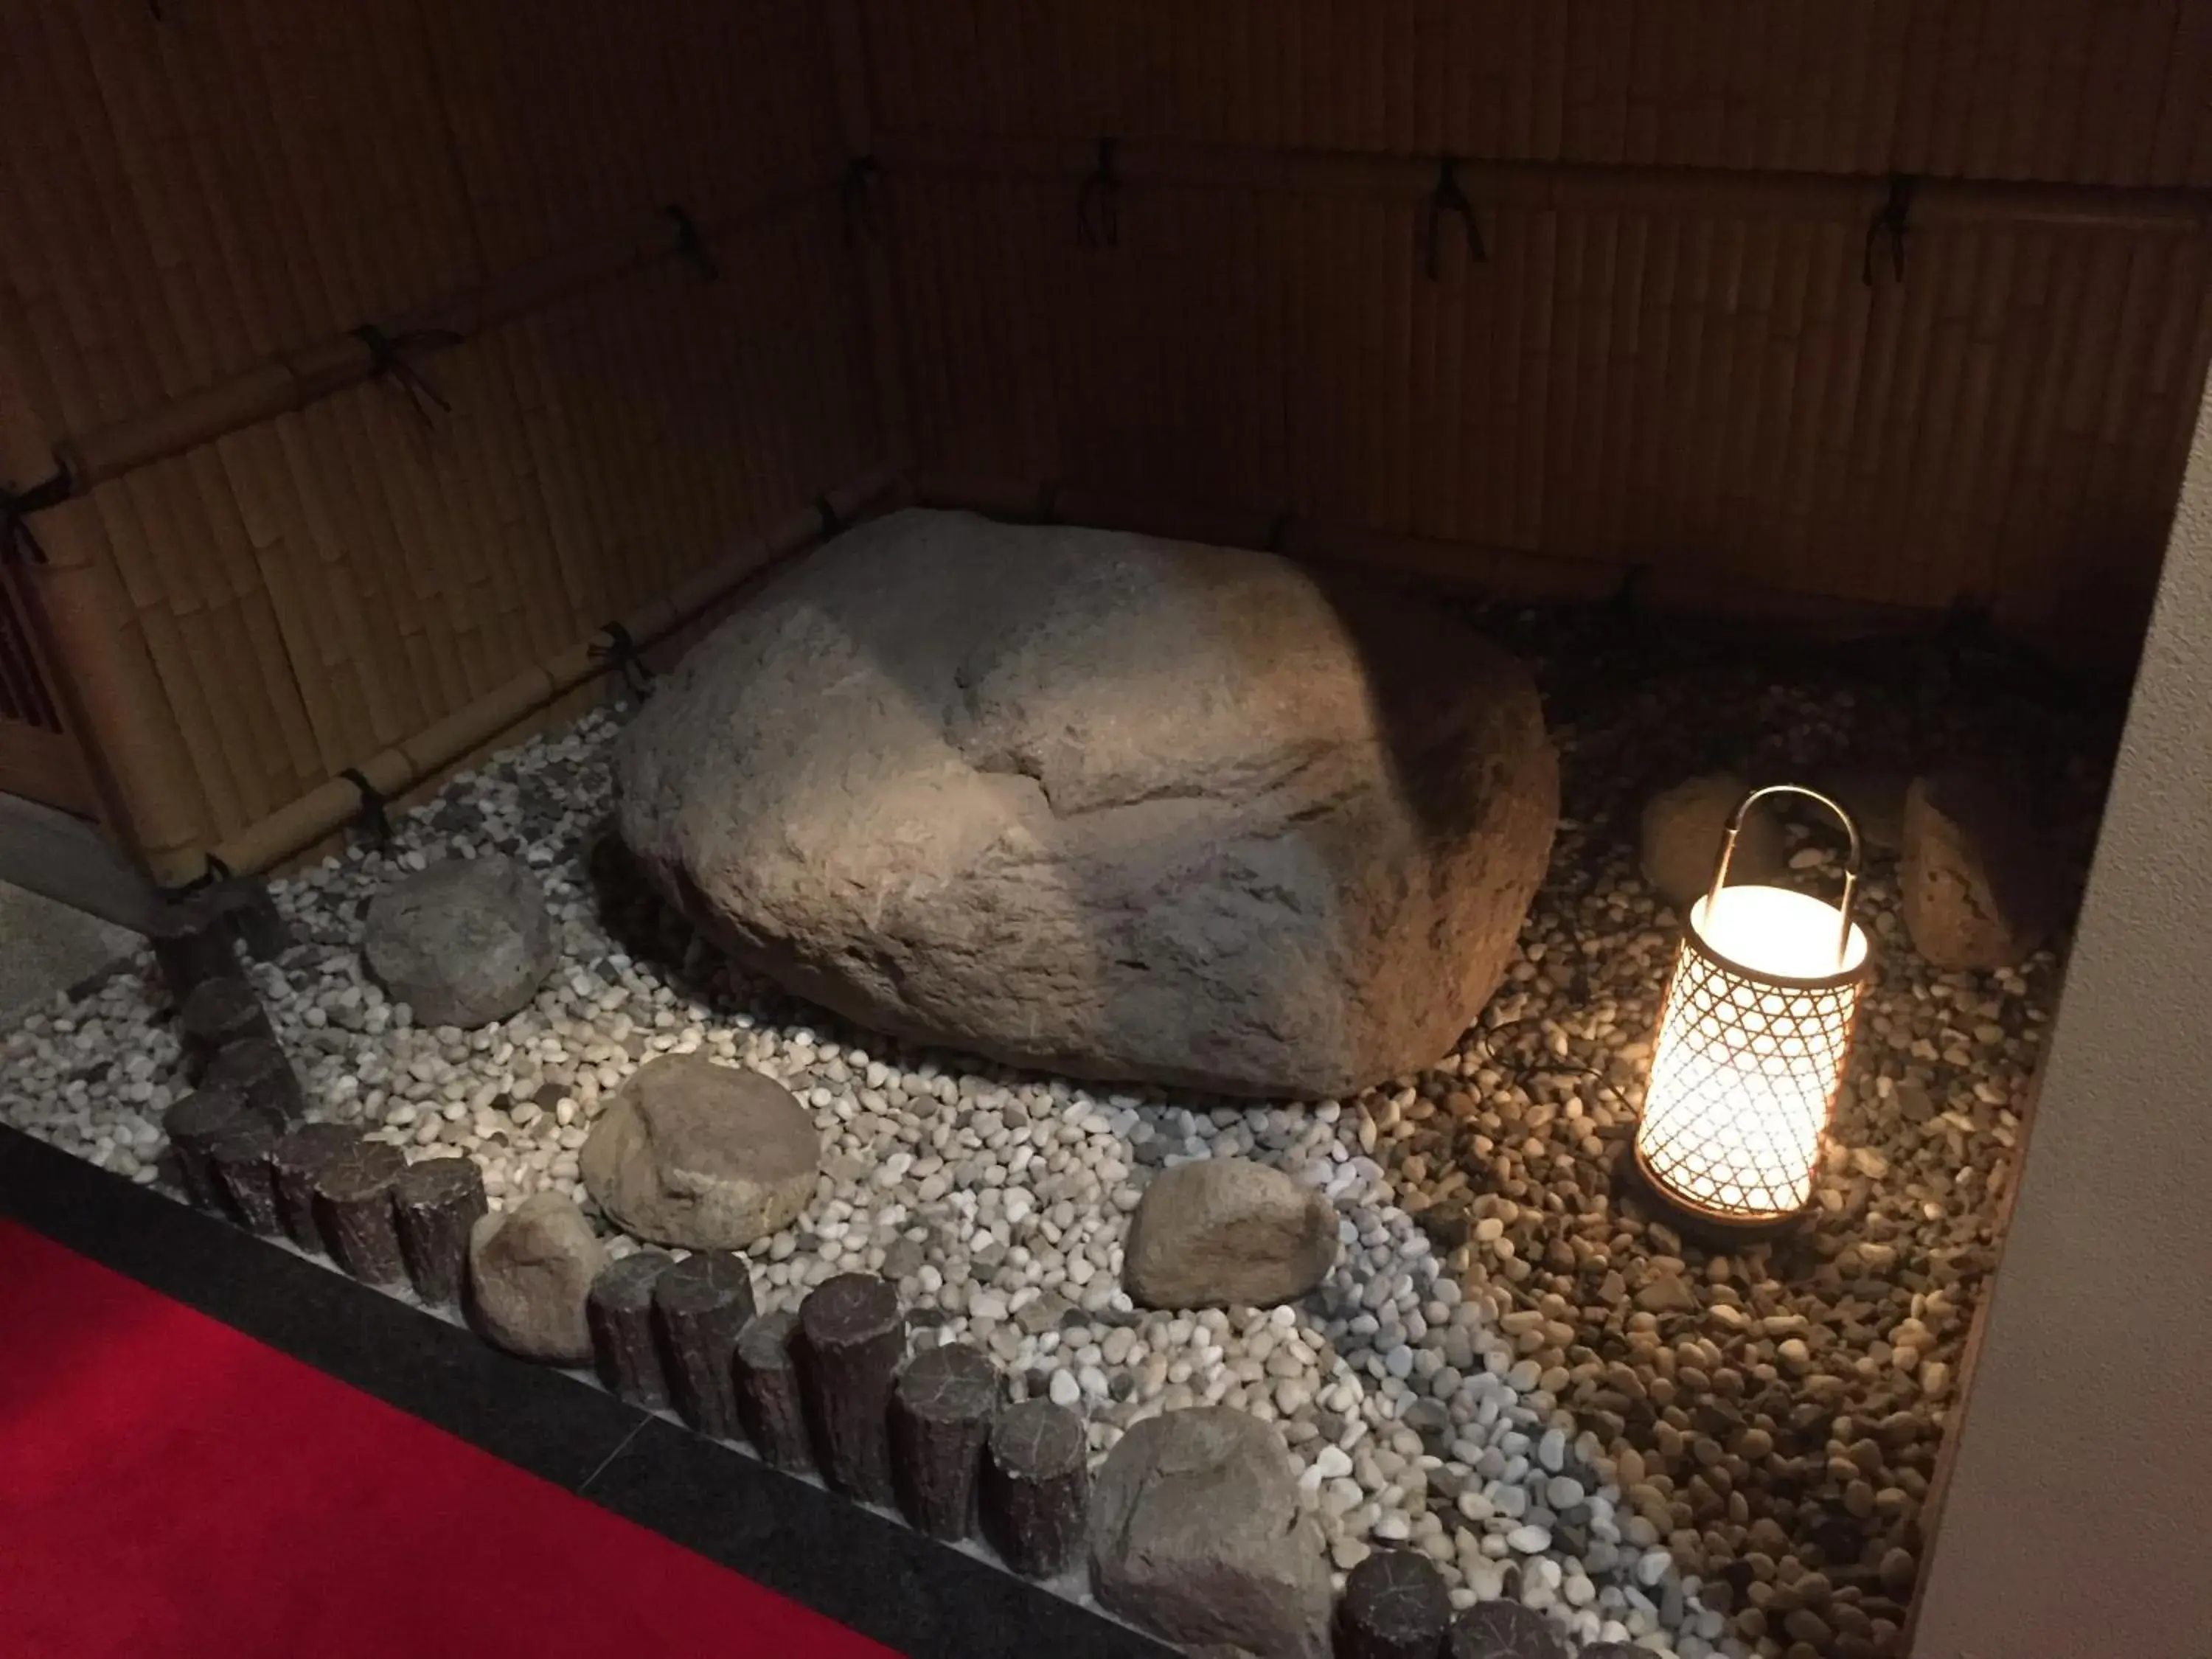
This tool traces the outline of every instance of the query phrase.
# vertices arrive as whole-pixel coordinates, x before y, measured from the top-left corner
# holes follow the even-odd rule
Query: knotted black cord
[[[719,268],[696,222],[686,209],[679,204],[668,204],[664,209],[664,214],[673,222],[676,231],[675,250],[678,255],[696,270],[703,280],[713,281],[719,276]]]
[[[841,198],[844,214],[844,234],[848,246],[864,235],[870,242],[880,240],[875,210],[875,186],[883,172],[876,157],[872,155],[852,157],[840,183]]]
[[[359,769],[349,767],[337,775],[353,785],[360,798],[359,809],[353,821],[354,826],[367,832],[380,848],[388,848],[393,838],[393,831],[386,810],[388,798],[377,790]]]
[[[1475,210],[1458,177],[1459,159],[1446,155],[1439,159],[1438,175],[1429,202],[1426,251],[1426,275],[1431,282],[1441,280],[1442,221],[1448,213],[1458,215],[1464,226],[1471,260],[1486,264],[1487,253]]]
[[[1607,602],[1613,610],[1624,613],[1632,613],[1639,608],[1652,572],[1652,567],[1647,563],[1632,563],[1624,569],[1619,586]]]
[[[1059,499],[1061,487],[1058,480],[1045,483],[1041,489],[1036,514],[1037,521],[1042,525],[1055,525],[1059,523]]]
[[[229,880],[234,873],[223,860],[215,853],[204,853],[204,868],[201,873],[191,880],[176,886],[162,890],[163,897],[173,900],[208,890],[220,882]]]
[[[838,513],[830,496],[825,494],[818,497],[815,505],[820,519],[820,533],[823,540],[833,539],[848,527],[848,521]]]
[[[459,344],[462,337],[450,330],[435,329],[415,331],[395,337],[374,324],[364,324],[349,332],[368,349],[371,358],[371,377],[398,385],[404,392],[417,418],[426,428],[434,424],[431,408],[450,414],[452,405],[406,357],[406,353],[416,349]]]
[[[1098,141],[1096,167],[1079,188],[1077,209],[1079,242],[1085,248],[1120,247],[1119,201],[1122,183],[1117,168],[1119,138],[1103,136]]]
[[[608,645],[594,644],[586,651],[590,660],[609,663],[634,696],[641,702],[651,699],[655,673],[645,660],[637,641],[620,621],[605,623],[601,631],[608,636]]]
[[[1919,181],[1915,175],[1895,173],[1890,176],[1887,198],[1873,216],[1867,229],[1863,258],[1863,283],[1871,288],[1875,282],[1875,257],[1876,244],[1886,232],[1889,240],[1893,275],[1899,284],[1905,280],[1906,267],[1905,240],[1908,234],[1911,210]]]
[[[17,492],[0,485],[0,563],[46,563],[46,554],[27,521],[31,515],[70,500],[76,492],[76,481],[66,464],[58,459],[55,472],[38,484]]]
[[[1295,526],[1296,515],[1294,509],[1285,507],[1279,512],[1271,521],[1266,536],[1265,550],[1279,555],[1286,550]]]

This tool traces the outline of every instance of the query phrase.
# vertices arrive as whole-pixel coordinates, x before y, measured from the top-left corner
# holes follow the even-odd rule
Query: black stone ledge
[[[495,1350],[460,1328],[200,1212],[11,1130],[0,1128],[0,1143],[18,1143],[0,1158],[0,1212],[120,1273],[566,1489],[576,1491],[643,1422],[645,1413],[574,1379]]]
[[[0,1213],[113,1270],[727,1567],[913,1659],[1170,1659],[1173,1650],[970,1555],[628,1404],[563,1373],[501,1353],[460,1328],[7,1127],[0,1126]]]
[[[591,1499],[914,1659],[1173,1659],[1174,1650],[1037,1587],[975,1555],[928,1540],[895,1520],[774,1470],[728,1446],[708,1441],[657,1415],[584,1488]]]

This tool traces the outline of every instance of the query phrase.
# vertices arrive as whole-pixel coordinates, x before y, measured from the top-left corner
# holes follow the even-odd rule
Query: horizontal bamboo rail
[[[356,769],[380,796],[395,798],[615,665],[606,650],[607,629],[602,629],[411,737],[370,757]],[[168,867],[154,870],[155,880],[172,884],[199,876],[213,859],[234,872],[262,872],[337,830],[359,815],[363,803],[361,791],[349,781],[336,778],[228,838],[205,854],[179,854]],[[620,624],[641,649],[694,620],[764,565],[805,545],[824,528],[818,507],[793,514],[621,619]],[[890,470],[879,469],[831,493],[827,504],[840,520],[856,516],[893,487]]]
[[[1873,635],[1927,627],[1931,615],[1926,610],[1839,599],[1747,582],[1734,573],[1702,571],[1693,565],[1643,570],[1625,562],[1561,556],[1381,532],[1344,523],[1269,514],[1257,508],[1146,497],[1079,487],[936,473],[915,480],[915,499],[924,506],[968,509],[1019,522],[1047,521],[1108,528],[1213,544],[1268,550],[1305,562],[1398,573],[1489,600],[1587,605],[1615,598],[1632,583],[1636,604],[1654,612],[1786,625],[1814,636]]]
[[[769,193],[702,223],[664,208],[645,215],[599,239],[522,266],[399,317],[372,320],[407,361],[448,348],[598,288],[660,260],[691,257],[838,186],[845,163],[825,157],[805,183]],[[138,415],[54,443],[53,453],[74,495],[155,463],[302,408],[373,379],[387,366],[377,349],[361,334],[350,333],[268,358],[243,373]]]
[[[1483,209],[1669,211],[1814,220],[1873,219],[1891,201],[1892,180],[1869,175],[1531,161],[1452,160],[1451,173],[1479,212]],[[1324,195],[1418,204],[1435,195],[1444,159],[1146,139],[1113,143],[1112,176],[1124,188],[1147,185]],[[1907,228],[1999,224],[2057,229],[2193,234],[2212,226],[2212,191],[2128,188],[1931,177],[1914,181]],[[1066,179],[1072,187],[1099,169],[1097,143],[905,131],[878,135],[878,157],[888,169],[955,175]]]

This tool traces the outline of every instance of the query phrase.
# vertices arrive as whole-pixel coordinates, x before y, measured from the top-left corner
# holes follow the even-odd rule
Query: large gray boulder
[[[1101,532],[1004,526],[965,514],[906,512],[851,532],[787,569],[685,659],[627,733],[617,760],[623,839],[698,926],[745,963],[869,1028],[1090,1079],[1147,1079],[1258,1097],[1340,1097],[1431,1061],[1457,1038],[1497,986],[1547,857],[1557,815],[1557,769],[1532,684],[1517,664],[1433,608],[1376,592],[1343,590],[1277,556]]]
[[[1271,1168],[1242,1158],[1223,1158],[1189,1162],[1163,1171],[1147,1187],[1133,1215],[1125,1255],[1124,1285],[1139,1305],[1158,1309],[1270,1306],[1302,1297],[1318,1285],[1335,1261],[1339,1244],[1336,1211],[1325,1195]]]
[[[527,1006],[561,957],[560,935],[536,878],[505,855],[492,854],[471,859],[445,859],[380,890],[368,907],[363,950],[368,970],[393,1000],[409,1004],[417,1025],[471,1028],[507,1018]]]
[[[605,1262],[605,1249],[574,1203],[556,1194],[540,1193],[507,1211],[484,1215],[473,1224],[470,1242],[471,1306],[474,1320],[489,1340],[519,1355],[568,1364],[586,1364],[593,1357],[586,1312],[591,1284]]]
[[[1294,1464],[1276,1428],[1227,1407],[1171,1412],[1134,1425],[1109,1453],[1093,1490],[1091,1523],[1092,1589],[1104,1607],[1148,1632],[1191,1648],[1224,1646],[1268,1659],[1324,1659],[1332,1584],[1319,1529],[1300,1510]]]
[[[655,1058],[627,1079],[585,1142],[578,1158],[582,1181],[600,1208],[629,1232],[653,1242],[690,1249],[740,1250],[791,1224],[813,1196],[817,1181],[821,1144],[811,1117],[783,1085],[756,1072],[715,1065],[702,1054]]]

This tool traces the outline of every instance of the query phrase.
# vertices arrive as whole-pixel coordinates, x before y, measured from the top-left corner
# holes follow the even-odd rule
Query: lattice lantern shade
[[[1708,1223],[1753,1227],[1783,1222],[1808,1206],[1826,1132],[1849,1056],[1869,953],[1867,937],[1851,919],[1861,866],[1859,838],[1849,815],[1828,798],[1797,786],[1781,785],[1753,791],[1728,822],[1712,889],[1692,907],[1660,1023],[1635,1150],[1638,1164],[1666,1198]],[[1743,819],[1762,799],[1779,793],[1808,798],[1833,812],[1844,825],[1850,845],[1842,896],[1836,905],[1788,888],[1726,883]]]

